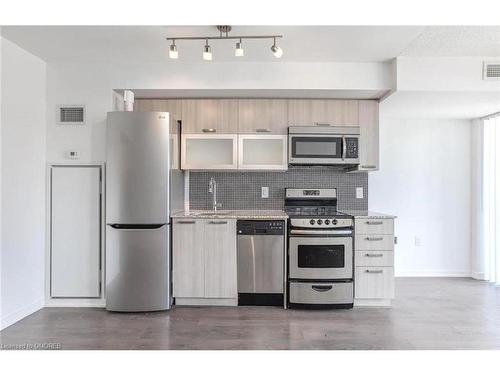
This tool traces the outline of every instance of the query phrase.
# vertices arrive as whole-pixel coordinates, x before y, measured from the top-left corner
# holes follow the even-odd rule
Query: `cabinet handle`
[[[383,254],[381,253],[376,254],[366,253],[365,256],[368,257],[383,257]]]
[[[383,221],[366,221],[366,224],[369,225],[382,225],[383,223]]]
[[[311,288],[316,291],[319,292],[324,292],[328,291],[332,289],[332,285],[312,285]]]
[[[188,221],[177,221],[174,223],[181,224],[195,224],[195,221],[194,220],[190,220]]]
[[[270,133],[271,131],[271,129],[267,128],[260,128],[256,129],[256,132],[261,133]]]
[[[382,241],[383,239],[383,237],[366,237],[365,239],[368,241]]]
[[[315,122],[314,124],[317,126],[330,126],[330,123],[324,122]]]
[[[370,270],[368,269],[364,271],[367,273],[375,274],[379,274],[383,273],[383,270]]]
[[[229,222],[225,221],[210,221],[209,224],[226,224]]]
[[[206,128],[202,129],[202,132],[205,133],[215,133],[216,131],[216,129],[212,128]]]
[[[368,169],[376,169],[376,166],[374,165],[361,165],[361,168]]]

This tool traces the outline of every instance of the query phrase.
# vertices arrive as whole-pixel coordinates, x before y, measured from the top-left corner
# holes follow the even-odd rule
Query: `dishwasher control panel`
[[[258,220],[237,220],[237,235],[284,235],[285,222],[282,220],[264,220],[266,221]]]

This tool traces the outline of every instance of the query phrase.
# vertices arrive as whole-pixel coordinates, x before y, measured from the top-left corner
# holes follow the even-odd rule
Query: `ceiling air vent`
[[[73,105],[62,105],[57,107],[58,125],[85,125],[85,106]]]
[[[500,62],[484,62],[483,67],[483,80],[500,80]]]

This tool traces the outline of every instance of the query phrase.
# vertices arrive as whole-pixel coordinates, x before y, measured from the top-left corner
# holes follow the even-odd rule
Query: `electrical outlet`
[[[364,197],[363,187],[356,187],[356,198],[361,199]]]
[[[269,198],[269,187],[261,187],[261,198]]]
[[[423,246],[423,242],[421,237],[417,236],[415,236],[414,240],[415,246]]]

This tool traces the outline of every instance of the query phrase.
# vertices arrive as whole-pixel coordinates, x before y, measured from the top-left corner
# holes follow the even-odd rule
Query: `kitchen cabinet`
[[[355,171],[375,171],[379,169],[379,103],[374,100],[359,100],[359,125],[360,129],[359,160],[360,162]]]
[[[286,135],[288,130],[288,101],[284,99],[240,99],[238,102],[238,134],[263,134],[261,133]]]
[[[205,275],[204,252],[203,243],[204,228],[202,220],[180,219],[174,221],[172,244],[174,296],[177,297],[204,297],[205,293],[205,283],[204,281]]]
[[[310,126],[319,125],[342,126],[358,126],[358,100],[339,100],[317,99],[292,99],[288,101],[288,124],[291,126]]]
[[[360,267],[355,267],[355,299],[390,299],[394,298],[394,267]]]
[[[395,294],[394,289],[394,219],[390,218],[370,217],[355,217],[355,253],[354,257],[355,269],[355,305],[360,306],[389,306]]]
[[[288,166],[287,151],[288,139],[286,135],[254,135],[248,134],[238,136],[238,169],[259,170],[287,170]]]
[[[236,134],[238,127],[238,99],[188,99],[182,101],[182,130],[183,134],[205,134],[209,133],[224,134]]]
[[[204,227],[204,241],[203,241],[205,257],[205,298],[237,298],[237,268],[236,235],[236,221],[227,219],[218,219],[216,220],[205,220]]]
[[[179,99],[136,99],[134,103],[134,111],[146,112],[149,111],[156,111],[169,112],[173,120],[177,121],[181,120],[182,116],[182,101]]]
[[[102,211],[101,202],[101,175],[102,171],[100,166],[91,166],[66,165],[62,166],[51,166],[50,172],[50,298],[97,298],[101,296],[101,215]]]
[[[236,234],[236,219],[206,219],[174,218],[173,223],[173,294],[178,305],[237,305],[237,267]]]
[[[183,134],[181,140],[181,169],[186,170],[201,170],[206,169],[210,170],[227,169],[237,169],[238,165],[237,146],[238,148],[238,136],[234,134]]]

